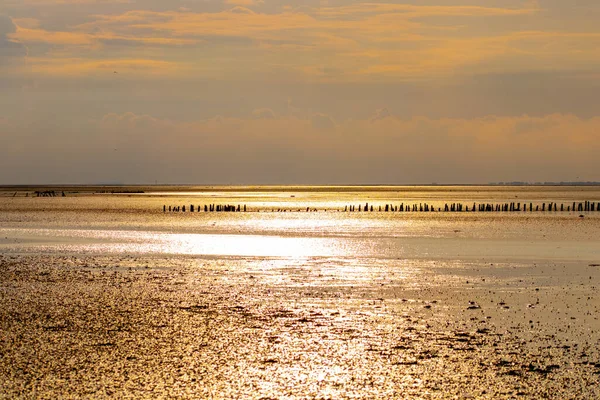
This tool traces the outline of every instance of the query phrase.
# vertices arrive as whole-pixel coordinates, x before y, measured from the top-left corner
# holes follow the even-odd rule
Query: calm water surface
[[[327,257],[379,260],[417,259],[430,260],[441,259],[490,261],[497,260],[546,260],[583,261],[595,260],[600,252],[600,212],[576,213],[571,212],[467,213],[429,213],[341,212],[346,205],[372,204],[377,211],[379,206],[424,203],[443,208],[445,203],[459,202],[464,204],[517,202],[540,205],[544,202],[570,203],[584,201],[600,202],[600,187],[355,187],[337,188],[315,187],[280,188],[266,187],[172,188],[125,194],[96,193],[73,189],[65,197],[43,198],[25,197],[26,192],[4,191],[0,198],[0,248],[3,253],[146,254],[188,255],[203,257],[284,257],[306,261],[310,258]],[[246,204],[249,213],[162,213],[163,205],[180,206],[203,206],[207,204]]]

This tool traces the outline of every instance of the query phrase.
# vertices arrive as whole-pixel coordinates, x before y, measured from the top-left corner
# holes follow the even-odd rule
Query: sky
[[[364,184],[481,183],[505,181],[600,181],[600,3],[596,0],[410,0],[399,1],[305,0],[0,0],[0,184],[192,183],[197,184]]]

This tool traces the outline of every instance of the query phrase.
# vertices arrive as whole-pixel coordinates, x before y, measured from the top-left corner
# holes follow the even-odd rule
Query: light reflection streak
[[[518,239],[474,239],[458,237],[434,238],[425,237],[337,236],[325,236],[280,234],[178,233],[147,231],[80,229],[28,229],[0,228],[0,248],[3,252],[22,253],[40,252],[49,253],[66,252],[80,254],[115,254],[119,253],[161,255],[267,257],[299,259],[310,257],[341,257],[357,261],[370,259],[385,260],[464,260],[483,259],[500,262],[509,260],[518,261],[548,259],[585,262],[596,262],[599,246],[597,241],[583,240],[578,241],[554,240],[528,242]]]

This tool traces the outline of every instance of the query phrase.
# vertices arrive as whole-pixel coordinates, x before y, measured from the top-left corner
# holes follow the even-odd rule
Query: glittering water
[[[582,219],[579,212],[509,213],[422,213],[378,212],[387,205],[427,203],[441,209],[445,203],[503,203],[513,201],[538,205],[544,202],[572,203],[587,200],[600,202],[600,188],[592,187],[379,187],[375,188],[279,187],[217,188],[173,188],[157,191],[147,190],[143,193],[121,194],[97,193],[81,190],[66,197],[48,198],[24,197],[25,191],[14,197],[0,196],[0,245],[5,253],[31,253],[160,254],[206,256],[287,257],[302,259],[308,257],[331,257],[384,259],[511,259],[593,260],[599,252],[600,212],[588,212]],[[189,213],[190,205],[201,209],[210,204],[238,204],[247,206],[247,213]],[[347,205],[364,206],[367,202],[376,212],[342,212]],[[187,206],[187,213],[163,213],[163,206]]]

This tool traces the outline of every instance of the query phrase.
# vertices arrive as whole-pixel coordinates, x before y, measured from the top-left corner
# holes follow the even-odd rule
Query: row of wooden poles
[[[163,205],[163,212],[184,212],[188,211],[193,213],[194,212],[247,212],[247,205],[221,205],[209,204],[211,205],[197,206],[191,205],[186,209],[186,205],[180,206],[169,206]]]
[[[600,211],[600,203],[586,201],[584,202],[573,202],[572,205],[559,204],[554,202],[538,204],[528,203],[515,203],[515,202],[499,204],[480,203],[480,204],[475,203],[471,206],[460,203],[447,203],[442,207],[436,208],[428,203],[394,205],[390,204],[380,205],[375,207],[371,204],[347,205],[342,209],[336,211],[351,212],[439,212],[506,212],[563,211],[574,211],[581,212]],[[163,205],[163,212],[247,212],[248,209],[246,205],[231,205],[207,204],[203,206],[186,205],[180,206],[171,206]],[[281,209],[270,209],[279,212],[292,211],[303,211],[304,209]],[[319,211],[315,208],[307,207],[306,212],[315,211]]]

